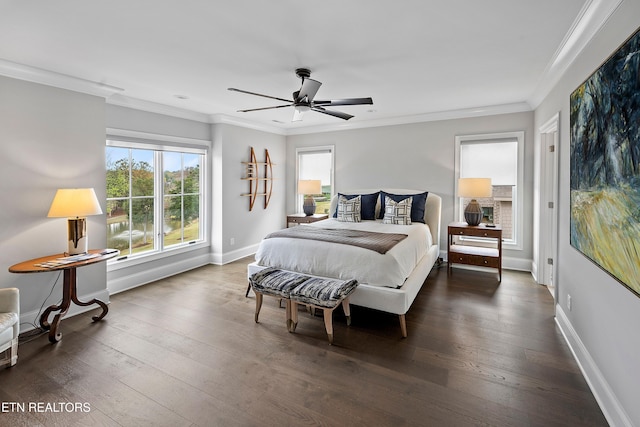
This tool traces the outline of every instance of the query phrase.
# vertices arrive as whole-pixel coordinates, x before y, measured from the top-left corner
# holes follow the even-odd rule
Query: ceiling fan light
[[[302,121],[303,116],[305,112],[310,110],[310,107],[307,105],[294,105],[294,112],[292,121],[294,122],[298,121]]]

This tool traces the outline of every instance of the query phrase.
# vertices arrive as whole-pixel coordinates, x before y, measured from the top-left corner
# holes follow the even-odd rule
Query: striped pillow
[[[338,201],[337,213],[336,217],[338,221],[349,222],[361,222],[361,196],[359,195],[356,197],[349,199],[341,195]]]
[[[388,196],[385,196],[385,208],[383,220],[383,223],[387,224],[410,225],[411,223],[411,213],[412,197],[410,196],[398,202],[395,201]]]

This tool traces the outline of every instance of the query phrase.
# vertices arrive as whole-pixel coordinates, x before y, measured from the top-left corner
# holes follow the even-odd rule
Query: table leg
[[[100,315],[92,316],[92,321],[96,322],[100,320],[106,316],[108,312],[108,307],[105,303],[100,300],[96,299],[95,298],[87,302],[83,302],[78,299],[77,295],[76,284],[74,280],[73,287],[71,293],[71,298],[74,303],[79,306],[87,306],[97,304],[102,308],[102,312]]]
[[[66,314],[70,306],[72,301],[77,305],[82,306],[88,306],[94,304],[98,304],[102,309],[102,314],[92,317],[93,321],[98,321],[105,317],[108,312],[108,306],[103,302],[97,299],[86,302],[78,301],[76,283],[76,268],[64,269],[63,288],[63,298],[60,305],[53,305],[47,308],[40,317],[40,325],[45,330],[49,330],[49,341],[53,343],[59,342],[62,338],[62,333],[57,331],[61,320]],[[60,311],[55,316],[52,323],[48,322],[49,315],[54,311]]]
[[[76,269],[65,269],[63,279],[63,298],[60,305],[53,305],[47,308],[40,317],[40,324],[42,328],[49,331],[49,341],[53,343],[59,342],[62,338],[62,334],[58,332],[58,327],[61,319],[66,313],[70,307],[72,292],[75,287],[76,273]],[[54,318],[52,323],[48,323],[48,317],[52,311],[60,311]]]

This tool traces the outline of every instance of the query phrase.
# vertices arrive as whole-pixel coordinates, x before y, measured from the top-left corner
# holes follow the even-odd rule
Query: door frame
[[[538,283],[546,285],[557,302],[557,287],[558,241],[557,231],[558,227],[558,207],[559,129],[560,112],[558,112],[548,120],[539,128],[540,135],[540,221],[538,271]],[[547,260],[552,260],[550,264]]]

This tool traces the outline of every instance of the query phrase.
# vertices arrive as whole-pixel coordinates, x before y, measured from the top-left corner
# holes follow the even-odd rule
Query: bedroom
[[[104,102],[104,98],[0,76],[2,118],[1,157],[10,163],[2,170],[3,198],[13,201],[0,212],[4,227],[0,255],[4,267],[40,254],[56,252],[65,232],[61,223],[46,219],[46,210],[56,187],[77,185],[78,179],[104,192],[103,165],[105,128],[130,130],[150,134],[171,135],[214,142],[211,149],[213,161],[212,189],[217,198],[212,203],[211,246],[186,255],[179,255],[166,262],[158,261],[144,269],[110,271],[108,286],[105,272],[95,271],[91,287],[85,293],[108,299],[108,294],[146,280],[146,270],[162,276],[170,274],[172,268],[180,270],[210,262],[224,263],[249,253],[266,233],[281,226],[285,215],[295,210],[292,180],[277,180],[270,208],[248,212],[246,200],[237,196],[247,190],[239,178],[242,172],[240,162],[246,160],[248,146],[253,145],[258,152],[268,147],[282,177],[292,176],[296,147],[335,144],[339,151],[336,155],[336,179],[343,188],[369,187],[373,184],[391,187],[407,187],[408,183],[424,183],[446,200],[442,218],[453,219],[453,140],[456,135],[518,130],[525,131],[528,163],[525,168],[528,206],[527,213],[526,250],[509,256],[529,262],[534,256],[533,202],[536,192],[534,155],[540,126],[560,110],[560,212],[558,281],[562,290],[558,304],[585,371],[603,407],[612,413],[612,424],[625,425],[624,418],[637,424],[640,417],[632,401],[638,380],[632,357],[640,348],[637,336],[629,325],[638,324],[639,300],[570,247],[568,241],[568,96],[606,57],[636,29],[639,6],[636,2],[624,1],[598,34],[533,111],[523,111],[472,118],[455,118],[369,128],[287,135],[237,125],[230,121],[212,124],[150,112]],[[40,278],[42,286],[35,289],[29,280],[11,275],[3,267],[1,287],[17,286],[21,288],[24,313],[36,312],[49,290],[49,278]],[[103,228],[97,218],[89,220],[90,233],[98,243]],[[388,153],[409,153],[401,165],[387,161]],[[570,313],[566,307],[566,296],[572,294],[574,307]]]

